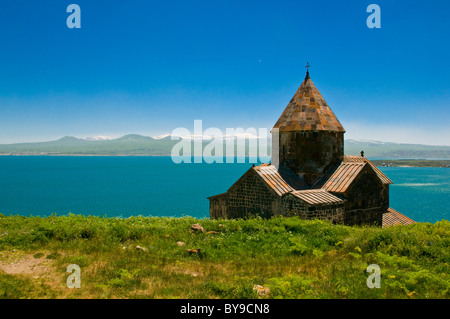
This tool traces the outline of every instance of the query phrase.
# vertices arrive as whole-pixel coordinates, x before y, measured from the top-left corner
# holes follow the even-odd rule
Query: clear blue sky
[[[115,137],[130,133],[154,136],[169,133],[178,126],[193,130],[194,119],[202,119],[204,128],[263,127],[271,128],[303,80],[307,60],[311,65],[310,73],[312,79],[347,131],[345,137],[397,142],[450,145],[450,22],[450,2],[441,0],[398,0],[260,1],[172,0],[158,1],[42,0],[38,1],[0,0],[0,143],[53,140],[66,135],[81,137],[101,135]],[[81,29],[68,29],[66,7],[74,2],[81,7]],[[373,2],[381,7],[381,29],[368,29],[366,7]]]

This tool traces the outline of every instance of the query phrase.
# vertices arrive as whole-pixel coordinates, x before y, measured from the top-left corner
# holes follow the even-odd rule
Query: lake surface
[[[116,216],[128,217],[133,215],[154,216],[171,216],[180,217],[186,215],[202,218],[209,216],[209,202],[206,197],[225,192],[243,173],[251,167],[250,163],[240,164],[174,164],[170,157],[93,157],[59,156],[0,156],[0,213],[6,215],[47,216],[51,214],[63,215],[68,213],[111,217]],[[439,168],[382,167],[382,171],[395,183],[390,186],[390,206],[418,222],[435,222],[444,219],[450,219],[450,169]]]

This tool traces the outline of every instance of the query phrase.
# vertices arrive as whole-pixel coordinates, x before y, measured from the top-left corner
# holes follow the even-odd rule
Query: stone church
[[[304,219],[322,219],[337,224],[355,225],[368,224],[386,227],[391,225],[410,224],[415,222],[389,207],[389,186],[393,182],[364,156],[344,156],[344,136],[345,130],[312,81],[307,70],[306,77],[281,115],[271,131],[272,137],[272,163],[253,166],[224,193],[210,197],[210,218],[243,218],[257,216],[268,218],[279,215],[288,216],[299,216]]]

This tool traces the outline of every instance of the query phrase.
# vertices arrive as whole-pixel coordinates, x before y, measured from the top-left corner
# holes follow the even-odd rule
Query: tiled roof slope
[[[388,208],[387,212],[383,214],[382,221],[382,225],[383,229],[385,227],[401,225],[408,225],[413,224],[416,222],[415,221],[402,214],[395,210],[391,208]]]
[[[341,124],[316,87],[307,73],[306,77],[283,112],[274,126],[274,128],[278,128],[280,132],[285,131],[330,131],[345,132],[345,131]]]
[[[383,173],[382,173],[380,169],[365,157],[361,156],[344,156],[344,162],[359,162],[368,163],[376,173],[377,175],[380,179],[383,184],[393,184],[393,182]]]
[[[253,168],[258,175],[264,180],[267,185],[271,188],[280,196],[286,193],[296,190],[305,189],[306,187],[300,178],[287,167],[281,166],[278,170],[274,165],[264,164],[259,165]]]
[[[360,162],[342,162],[337,168],[329,179],[325,183],[322,187],[324,190],[337,193],[344,193],[364,167],[367,164]]]
[[[321,189],[326,192],[341,193],[345,192],[365,166],[370,166],[375,172],[383,184],[392,184],[392,181],[367,159],[359,156],[345,156],[343,161],[338,164],[324,175],[313,188],[316,190]],[[300,178],[286,166],[282,165],[278,169],[273,165],[267,164],[263,164],[252,168],[274,192],[280,196],[290,192],[310,189],[310,187],[304,183],[302,179]]]
[[[392,181],[372,163],[367,158],[360,156],[344,156],[343,161],[335,165],[322,176],[312,187],[316,189],[321,188],[327,191],[339,193],[344,193],[365,166],[369,166],[376,174],[382,184],[392,184]]]
[[[336,196],[324,190],[318,189],[304,189],[307,187],[297,175],[291,171],[288,167],[282,166],[277,170],[274,165],[267,164],[263,164],[259,166],[253,167],[254,170],[273,191],[280,196],[282,196],[289,193],[301,199],[311,205],[337,203],[343,202],[343,200]]]
[[[318,189],[313,189],[315,190],[305,190],[295,191],[291,192],[291,194],[301,199],[309,204],[314,205],[340,203],[345,202],[342,199],[326,191]]]

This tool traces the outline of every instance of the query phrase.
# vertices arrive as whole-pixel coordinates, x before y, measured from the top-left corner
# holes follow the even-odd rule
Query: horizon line
[[[83,137],[78,137],[70,135],[66,135],[60,138],[37,141],[11,142],[13,143],[0,143],[0,145],[11,145],[24,144],[41,143],[54,142],[59,141],[66,138],[72,138],[83,141],[90,142],[97,142],[112,141],[120,139],[124,137],[131,136],[135,136],[149,138],[156,140],[162,140],[168,137],[176,136],[182,139],[186,137],[176,135],[168,134],[162,134],[154,136],[149,135],[145,135],[134,133],[128,133],[130,134],[125,134],[118,137],[113,137],[104,135],[100,135]],[[349,141],[363,142],[372,143],[383,143],[405,145],[417,145],[439,147],[450,147],[450,145],[440,144],[427,144],[419,143],[397,142],[386,141],[367,139],[363,139],[353,138],[345,139],[344,137],[344,142]],[[202,135],[202,141],[211,141],[211,135]],[[254,136],[246,136],[242,138],[246,140],[250,138],[254,139],[259,139],[262,137]],[[200,139],[192,135],[191,136],[192,139]],[[271,139],[271,135],[268,135],[268,139]],[[234,137],[241,138],[238,136],[234,135]]]

